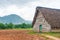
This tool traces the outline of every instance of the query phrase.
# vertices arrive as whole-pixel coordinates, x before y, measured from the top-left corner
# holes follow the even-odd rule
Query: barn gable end
[[[33,22],[33,30],[37,32],[41,32],[40,31],[40,25],[42,25],[42,30],[41,31],[44,32],[49,32],[53,29],[55,28],[60,29],[60,24],[59,26],[60,22],[59,24],[60,21],[56,21],[59,19],[60,19],[60,10],[58,9],[54,9],[42,7],[38,7],[37,6],[36,11]],[[57,17],[58,17],[58,18],[57,19]]]

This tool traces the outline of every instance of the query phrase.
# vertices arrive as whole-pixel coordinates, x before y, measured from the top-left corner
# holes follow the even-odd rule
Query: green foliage
[[[29,24],[21,23],[23,24],[19,24],[15,25],[15,28],[32,28],[32,26],[33,25]]]
[[[14,24],[10,23],[6,25],[8,29],[13,29],[13,25]]]
[[[0,29],[5,29],[6,28],[4,24],[2,23],[0,23]]]
[[[8,23],[10,24],[4,23],[6,24],[0,23],[0,29],[9,29],[20,28],[32,28],[32,25],[30,24],[26,24],[24,23],[20,24],[16,24]]]

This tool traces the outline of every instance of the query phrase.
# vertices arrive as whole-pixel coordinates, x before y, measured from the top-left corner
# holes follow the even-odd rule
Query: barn
[[[45,7],[37,7],[36,10],[35,14],[32,25],[33,26],[33,30],[36,32],[52,32],[50,31],[55,32],[60,32],[60,9],[49,8]]]

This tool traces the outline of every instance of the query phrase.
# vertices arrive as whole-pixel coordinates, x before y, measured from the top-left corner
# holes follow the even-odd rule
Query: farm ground
[[[48,38],[46,38],[38,34],[30,34],[28,33],[32,31],[30,30],[0,30],[0,40],[52,40]]]

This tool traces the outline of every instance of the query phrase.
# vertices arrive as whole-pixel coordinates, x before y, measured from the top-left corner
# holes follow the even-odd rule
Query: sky
[[[60,0],[0,0],[0,15],[1,17],[4,16],[12,14],[14,14],[18,15],[23,18],[23,19],[32,21],[34,17],[36,8],[38,6],[42,7],[46,7],[51,8],[60,9]]]

